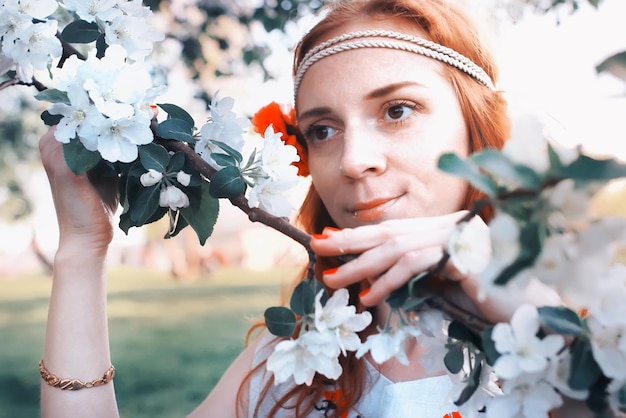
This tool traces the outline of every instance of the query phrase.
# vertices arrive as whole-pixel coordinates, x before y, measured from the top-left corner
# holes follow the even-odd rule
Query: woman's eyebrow
[[[318,107],[306,111],[298,115],[298,119],[303,119],[309,117],[317,117],[326,115],[330,113],[331,113],[331,109],[328,107]]]
[[[414,81],[405,81],[403,82],[393,83],[380,88],[374,90],[365,95],[365,99],[369,100],[378,98],[383,97],[400,89],[409,86],[421,86],[423,85]]]

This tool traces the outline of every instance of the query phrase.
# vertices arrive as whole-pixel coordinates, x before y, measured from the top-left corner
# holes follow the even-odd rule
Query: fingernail
[[[371,288],[367,288],[365,289],[359,293],[359,298],[361,298],[365,296],[370,292]]]
[[[339,228],[334,227],[330,226],[328,226],[324,228],[324,231],[336,232],[342,230]]]
[[[323,234],[311,234],[312,238],[321,240],[323,239],[327,239],[328,237],[327,235]]]
[[[326,275],[332,275],[336,273],[338,269],[338,268],[334,267],[336,268],[331,268],[323,271],[323,274]]]

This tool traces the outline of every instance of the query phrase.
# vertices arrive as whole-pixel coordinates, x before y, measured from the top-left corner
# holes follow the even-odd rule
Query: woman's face
[[[445,214],[460,209],[467,188],[466,183],[437,169],[438,157],[445,152],[468,155],[468,133],[459,103],[450,83],[443,75],[442,63],[414,53],[384,48],[364,48],[342,52],[322,59],[309,68],[301,83],[297,99],[299,125],[308,142],[309,166],[313,184],[334,221],[342,228],[378,223],[384,220]],[[361,29],[351,27],[341,32]],[[378,25],[380,29],[395,29]]]

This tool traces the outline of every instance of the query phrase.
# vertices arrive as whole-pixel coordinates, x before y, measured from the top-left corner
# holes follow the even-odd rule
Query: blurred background
[[[307,256],[299,245],[264,226],[251,224],[240,211],[223,202],[216,230],[203,247],[189,228],[174,239],[163,240],[168,225],[158,222],[125,234],[118,229],[109,258],[110,328],[113,361],[119,371],[115,381],[122,417],[173,417],[186,415],[206,396],[230,362],[244,346],[246,332],[261,316],[266,307],[280,303],[282,290],[299,277]],[[556,140],[570,146],[579,144],[590,154],[626,160],[626,0],[452,0],[470,9],[489,36],[502,68],[500,86],[509,95],[513,114],[534,113],[543,119]],[[154,51],[155,72],[170,88],[159,102],[174,103],[190,111],[199,127],[206,120],[208,103],[215,92],[236,98],[236,113],[248,117],[269,101],[292,102],[291,47],[311,23],[322,1],[290,0],[154,0],[146,2],[154,11],[154,24],[168,36]],[[33,99],[33,87],[15,86],[0,91],[0,318],[0,417],[38,417],[39,375],[37,369],[44,337],[51,269],[58,233],[47,181],[40,164],[37,143],[45,128],[39,117],[44,105]],[[600,213],[626,214],[626,194],[622,181],[617,181],[599,195],[594,209]],[[305,179],[290,198],[297,207],[307,188]]]

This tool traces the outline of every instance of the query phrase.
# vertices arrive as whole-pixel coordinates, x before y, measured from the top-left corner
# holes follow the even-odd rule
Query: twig
[[[13,78],[3,81],[0,85],[0,90],[16,85],[33,86],[40,92],[46,90],[48,86],[46,86],[33,77],[31,82],[26,82],[22,81],[17,78]]]
[[[311,236],[290,223],[288,219],[274,216],[263,210],[249,207],[248,200],[242,195],[240,195],[229,199],[232,204],[247,214],[250,221],[264,224],[278,231],[302,245],[306,250],[309,258],[308,273],[308,277],[313,277],[314,267],[316,258],[315,254],[310,247],[310,242]],[[163,139],[155,135],[155,141],[171,151],[177,152],[181,152],[189,162],[201,175],[210,180],[217,170],[212,167],[186,143],[179,141]]]

